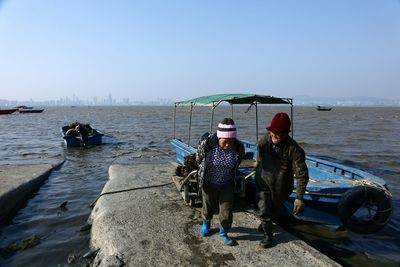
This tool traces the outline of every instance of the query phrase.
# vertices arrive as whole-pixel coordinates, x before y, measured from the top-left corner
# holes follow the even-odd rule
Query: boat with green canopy
[[[309,171],[310,180],[307,186],[304,198],[306,208],[302,216],[294,216],[298,219],[336,226],[342,226],[351,231],[362,234],[369,234],[378,231],[388,223],[392,214],[392,196],[384,180],[368,172],[319,158],[307,156],[306,161]],[[210,122],[209,132],[213,133],[214,110],[221,105],[231,105],[231,118],[233,118],[233,105],[249,105],[248,111],[253,107],[255,111],[255,126],[256,142],[241,141],[245,148],[245,161],[239,168],[237,175],[237,185],[236,192],[243,197],[246,192],[252,192],[255,186],[254,167],[248,162],[255,161],[258,153],[257,149],[258,133],[258,105],[289,105],[292,128],[291,135],[294,136],[293,121],[293,99],[253,94],[219,94],[199,97],[183,101],[175,102],[173,120],[173,138],[171,143],[175,150],[178,165],[176,174],[173,178],[186,203],[192,206],[201,205],[201,193],[198,186],[197,175],[197,168],[194,158],[197,148],[191,145],[191,133],[192,127],[197,125],[192,122],[194,109],[196,106],[203,107],[210,107]],[[178,106],[189,107],[189,122],[186,141],[178,138],[176,131]],[[284,214],[290,216],[296,194],[295,189],[285,203],[285,209]]]

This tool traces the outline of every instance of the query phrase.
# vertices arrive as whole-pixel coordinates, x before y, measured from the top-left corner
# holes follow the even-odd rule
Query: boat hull
[[[317,109],[319,111],[328,111],[332,110],[332,107],[317,106],[316,110]]]
[[[44,110],[45,109],[19,109],[19,113],[42,113]]]
[[[83,142],[82,143],[82,139],[78,136],[67,135],[66,133],[69,127],[70,126],[65,126],[60,128],[60,131],[62,135],[64,142],[67,147],[81,147]],[[102,137],[105,135],[99,131],[93,128],[92,129],[94,133],[88,135],[88,141],[87,145],[101,145],[102,143]]]
[[[18,110],[19,109],[0,109],[0,115],[6,115],[11,114]]]
[[[310,179],[304,197],[304,202],[306,207],[302,215],[298,216],[292,215],[293,203],[296,197],[295,189],[284,204],[282,215],[293,216],[297,219],[301,220],[314,222],[338,227],[344,225],[351,230],[358,233],[367,234],[375,232],[384,226],[390,220],[392,203],[390,194],[386,187],[386,182],[382,179],[364,171],[321,159],[307,156],[306,161],[309,172]],[[237,185],[243,186],[243,178],[246,177],[244,182],[245,192],[250,192],[251,195],[246,197],[255,200],[255,175],[247,176],[253,172],[247,167],[240,166],[237,175]],[[196,149],[188,146],[178,139],[173,139],[171,143],[175,149],[178,162],[183,165],[186,156],[197,151]],[[350,218],[357,208],[359,210],[366,201],[368,205],[373,205],[376,213],[372,214],[373,218],[364,219],[369,215],[361,214],[355,214],[359,217]],[[242,141],[247,158],[252,157],[254,161],[257,154],[257,145]],[[354,197],[360,187],[366,192],[362,195],[358,194],[356,200]],[[357,207],[352,207],[353,203],[349,203],[350,198],[354,202],[358,202]],[[236,192],[242,192],[244,191],[236,188]],[[375,221],[380,222],[375,225]]]

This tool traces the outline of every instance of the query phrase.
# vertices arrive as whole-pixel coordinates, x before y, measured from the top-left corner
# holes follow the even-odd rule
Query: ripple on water
[[[0,266],[48,266],[67,265],[67,256],[74,252],[80,256],[88,250],[89,235],[78,231],[85,225],[91,210],[87,207],[100,193],[108,178],[108,166],[113,163],[135,164],[139,162],[161,163],[173,160],[174,154],[169,143],[172,136],[172,117],[173,107],[48,107],[46,112],[32,116],[9,116],[0,118],[0,129],[8,129],[1,132],[0,153],[1,164],[42,163],[47,160],[65,159],[66,161],[59,170],[53,172],[38,192],[15,217],[11,224],[1,227],[0,247],[35,234],[41,238],[41,243],[34,248],[19,252],[5,261],[0,259]],[[389,225],[373,236],[350,236],[348,241],[334,241],[343,248],[356,251],[384,257],[399,262],[400,241],[400,214],[396,210],[400,205],[398,198],[400,194],[399,163],[400,146],[395,141],[400,130],[400,108],[353,108],[337,107],[331,112],[324,113],[318,112],[312,107],[295,107],[294,136],[308,155],[321,155],[329,159],[365,169],[387,180],[394,196],[395,213]],[[83,149],[66,149],[58,128],[74,121],[89,122],[104,133],[105,145]],[[254,118],[248,119],[251,114],[244,114],[245,109],[240,108],[235,111],[235,122],[238,126],[239,139],[255,142]],[[191,133],[191,143],[195,144],[204,133],[209,130],[209,109],[199,108],[193,119],[195,127]],[[259,136],[265,133],[265,128],[276,111],[283,111],[281,107],[275,108],[259,108]],[[176,137],[186,141],[188,134],[188,112],[177,117]],[[230,109],[223,107],[216,110],[214,127],[224,116],[230,116]],[[231,259],[231,255],[215,255],[221,264]],[[67,211],[61,211],[59,206],[67,200]],[[195,239],[187,241],[196,243]]]

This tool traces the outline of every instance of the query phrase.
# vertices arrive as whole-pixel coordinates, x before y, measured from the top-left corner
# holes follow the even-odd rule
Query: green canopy
[[[175,102],[176,106],[180,105],[185,106],[189,105],[208,106],[215,106],[222,102],[227,102],[231,104],[250,104],[254,103],[269,104],[292,104],[292,98],[279,98],[270,96],[250,94],[219,94],[215,95],[204,96],[184,101]]]

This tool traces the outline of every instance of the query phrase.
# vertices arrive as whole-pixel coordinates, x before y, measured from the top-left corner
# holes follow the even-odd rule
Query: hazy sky
[[[400,2],[396,0],[280,0],[273,1],[229,0],[198,1],[192,0],[129,1],[117,0],[37,0],[0,1],[0,99],[17,100],[46,100],[75,95],[82,99],[104,98],[111,93],[114,98],[120,99],[128,97],[132,100],[153,100],[159,97],[180,100],[208,94],[235,92],[254,93],[285,97],[300,95],[337,97],[369,96],[400,100]]]

